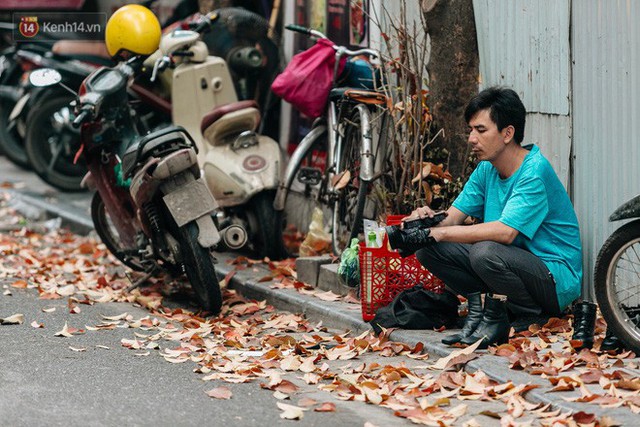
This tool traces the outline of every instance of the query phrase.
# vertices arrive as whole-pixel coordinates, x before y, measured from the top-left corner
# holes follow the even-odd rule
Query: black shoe
[[[506,306],[506,301],[489,295],[485,297],[483,317],[473,334],[460,340],[461,344],[471,345],[481,339],[483,340],[477,349],[485,349],[490,345],[499,345],[508,342],[509,332],[511,327],[508,318]]]
[[[574,304],[573,309],[574,318],[573,321],[573,328],[572,341],[581,341],[581,344],[574,348],[578,351],[584,348],[592,348],[594,340],[594,334],[597,309],[597,304],[586,301],[585,301]]]
[[[531,325],[536,324],[542,327],[549,321],[550,317],[542,313],[538,315],[525,315],[516,317],[511,323],[511,327],[513,327],[515,332],[521,332],[527,330]]]
[[[617,352],[623,349],[623,345],[621,341],[617,336],[613,334],[613,332],[610,327],[607,327],[605,337],[602,342],[600,348],[601,351],[605,351],[609,352],[610,351]]]
[[[404,258],[413,254],[418,250],[436,241],[430,235],[430,229],[413,228],[405,231],[398,226],[389,226],[385,227],[389,243],[392,249],[398,249],[400,256]]]
[[[483,317],[483,312],[482,301],[480,292],[478,292],[467,295],[468,307],[468,313],[465,319],[465,323],[460,332],[446,337],[441,340],[442,343],[449,345],[457,343],[462,339],[471,335],[476,329]]]

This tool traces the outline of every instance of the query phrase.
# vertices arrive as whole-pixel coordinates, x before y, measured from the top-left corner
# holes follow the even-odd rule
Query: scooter
[[[87,77],[80,87],[73,126],[80,127],[81,147],[79,154],[85,159],[89,172],[85,178],[85,183],[97,189],[91,205],[91,213],[95,228],[108,249],[125,264],[147,274],[130,288],[137,286],[161,269],[174,274],[185,272],[200,304],[206,310],[217,313],[221,310],[222,298],[211,251],[221,239],[213,217],[217,204],[200,174],[195,143],[182,127],[169,127],[140,137],[136,115],[130,105],[127,89],[135,69],[141,65],[141,57],[134,57],[112,68],[101,68]],[[45,86],[59,83],[61,75],[51,68],[31,72],[30,81],[35,86]]]
[[[209,55],[206,44],[202,41],[198,31],[178,29],[164,35],[161,40],[159,50],[145,61],[146,65],[153,69],[151,79],[155,80],[165,70],[171,70],[172,117],[174,124],[184,127],[193,137],[200,150],[199,156],[206,181],[221,209],[220,225],[226,229],[222,236],[225,246],[234,250],[240,249],[248,243],[259,256],[280,259],[286,254],[279,238],[282,224],[272,205],[280,178],[282,163],[282,153],[276,141],[263,135],[258,135],[255,131],[260,122],[260,113],[254,100],[238,101],[226,61],[221,58]],[[209,25],[219,17],[214,12],[204,17],[204,25]]]
[[[609,221],[631,220],[614,231],[609,238],[605,241],[596,258],[594,277],[594,283],[596,298],[602,314],[613,334],[622,340],[626,347],[640,354],[640,270],[638,266],[640,262],[640,195],[624,203],[611,214]]]

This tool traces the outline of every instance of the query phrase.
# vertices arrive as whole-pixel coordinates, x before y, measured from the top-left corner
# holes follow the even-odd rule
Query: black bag
[[[377,335],[382,331],[381,327],[388,328],[397,327],[405,329],[438,329],[444,326],[448,328],[458,324],[458,310],[459,300],[453,293],[446,291],[440,294],[424,289],[423,285],[416,285],[399,293],[389,305],[379,308],[374,318],[370,323]]]

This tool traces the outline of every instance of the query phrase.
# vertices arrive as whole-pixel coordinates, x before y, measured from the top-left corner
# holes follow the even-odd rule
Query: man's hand
[[[430,207],[426,206],[425,206],[417,208],[413,211],[412,212],[409,216],[402,218],[402,222],[403,222],[416,219],[422,219],[427,217],[431,217],[431,218],[435,215],[435,211],[433,211]]]

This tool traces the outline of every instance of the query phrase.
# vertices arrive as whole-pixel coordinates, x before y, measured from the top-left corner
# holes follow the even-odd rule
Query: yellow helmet
[[[122,7],[115,11],[107,23],[105,33],[105,40],[107,49],[112,58],[124,50],[129,51],[137,55],[149,55],[158,49],[161,36],[161,28],[158,20],[154,14],[148,9],[143,6],[135,4],[130,4]]]

